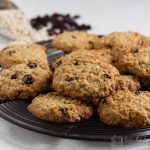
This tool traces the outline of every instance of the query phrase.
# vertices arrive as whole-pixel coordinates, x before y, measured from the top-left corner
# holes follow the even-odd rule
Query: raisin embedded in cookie
[[[72,32],[65,32],[55,37],[53,41],[52,40],[52,45],[54,48],[63,50],[63,51],[68,53],[69,52],[74,51],[80,49],[98,49],[100,47],[99,44],[99,40],[100,38],[98,36],[86,33],[87,32],[74,31]]]
[[[115,90],[117,82],[116,83],[116,78],[119,74],[118,70],[110,64],[109,64],[105,62],[101,62],[99,63],[82,63],[78,65],[73,65],[75,64],[69,65],[63,65],[55,70],[54,74],[53,83],[53,87],[57,92],[62,94],[73,98],[86,99],[84,100],[91,99],[102,98],[108,96],[108,95]]]
[[[130,91],[118,91],[113,95],[108,97],[102,101],[101,102],[98,107],[98,113],[100,117],[101,120],[105,123],[109,125],[117,125],[122,126],[128,128],[139,127],[150,126],[150,94],[149,92],[141,91],[134,93]]]
[[[46,49],[43,47],[39,45],[35,44],[20,44],[18,45],[14,45],[7,47],[0,52],[0,58],[1,56],[0,63],[0,98],[6,100],[4,99],[8,99],[12,100],[17,98],[20,99],[26,99],[33,98],[42,92],[43,92],[49,88],[48,84],[51,78],[51,71],[50,71],[48,62],[46,54]]]
[[[140,88],[140,82],[137,77],[130,75],[121,75],[117,77],[118,83],[116,89],[117,90],[129,90],[135,92],[139,90]]]
[[[133,51],[137,51],[137,48],[146,47],[146,46],[150,46],[150,38],[147,37],[139,33],[135,32],[113,32],[113,33],[106,35],[101,38],[100,39],[100,43],[101,47],[106,47],[111,49],[112,51],[112,55],[114,56],[114,60],[117,61],[117,59],[122,58],[119,56],[122,56],[131,51],[131,50]]]
[[[20,99],[27,99],[32,98],[36,96],[42,92],[48,89],[48,85],[51,75],[51,73],[48,66],[46,66],[42,68],[38,65],[37,66],[33,68],[33,66],[31,67],[27,64],[20,64],[13,66],[8,69],[5,69],[0,72],[0,98],[3,99],[12,99],[12,100],[17,98]]]
[[[44,120],[56,122],[76,122],[81,120],[82,119],[88,119],[92,116],[93,112],[93,108],[90,106],[88,106],[75,99],[73,99],[66,97],[60,96],[55,93],[49,93],[45,95],[41,95],[35,98],[32,102],[28,107],[28,111],[30,112],[36,117]]]
[[[31,68],[34,64],[35,67],[37,64],[42,66],[44,63],[44,65],[48,65],[47,57],[46,52],[46,48],[40,45],[34,44],[29,45],[23,44],[19,44],[21,45],[14,45],[4,48],[0,53],[0,65],[4,67],[4,68],[8,68],[14,65],[24,63],[29,64]]]
[[[123,56],[121,60],[120,58],[119,64],[118,64],[120,68],[124,68],[124,71],[133,74],[138,77],[145,78],[149,79],[150,77],[150,47],[146,47],[148,48],[141,48],[137,50],[139,51],[129,53]]]
[[[79,50],[72,52],[69,54],[63,57],[59,58],[54,62],[53,62],[51,66],[53,69],[54,70],[60,66],[63,65],[67,65],[71,64],[78,65],[82,63],[87,63],[85,62],[93,63],[106,62],[110,63],[112,61],[112,57],[109,50],[107,49],[102,49],[98,50]]]

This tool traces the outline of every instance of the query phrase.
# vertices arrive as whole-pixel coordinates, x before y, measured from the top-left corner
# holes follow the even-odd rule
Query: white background
[[[81,14],[82,18],[79,22],[87,23],[91,24],[93,28],[92,32],[99,34],[103,34],[115,31],[129,31],[127,30],[138,31],[146,35],[150,35],[150,0],[13,0],[24,12],[28,18],[34,17],[39,14],[39,15],[50,14],[56,12],[77,14]],[[113,147],[112,148],[111,143],[94,142],[86,141],[70,140],[52,137],[36,133],[23,129],[12,124],[0,118],[0,150],[4,149],[5,150],[49,150],[98,150],[117,149]],[[146,150],[150,149],[150,143],[147,142],[143,144],[127,145],[122,147],[123,150],[129,149],[142,150]],[[121,150],[120,146],[118,149]]]
[[[148,0],[12,0],[15,2],[20,6],[27,16],[28,18],[36,16],[38,14],[42,15],[42,14],[58,12],[64,13],[81,14],[82,18],[81,22],[89,23],[93,26],[94,32],[99,33],[106,33],[118,30],[127,30],[138,31],[148,35],[150,35],[150,1]]]

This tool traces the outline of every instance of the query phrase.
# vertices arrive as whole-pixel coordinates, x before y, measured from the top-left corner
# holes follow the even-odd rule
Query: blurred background
[[[79,22],[88,23],[86,24],[91,24],[93,28],[92,32],[99,34],[104,34],[115,31],[126,31],[128,30],[137,31],[147,35],[150,35],[150,1],[148,0],[11,0],[14,2],[21,8],[28,18],[32,18],[38,15],[40,15],[51,14],[55,12],[66,13],[77,14],[81,15],[81,18]]]

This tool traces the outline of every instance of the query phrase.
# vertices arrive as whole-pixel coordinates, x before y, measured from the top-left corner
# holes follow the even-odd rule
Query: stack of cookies
[[[3,100],[10,99],[8,100],[21,99],[25,100],[28,99],[33,98],[43,92],[47,91],[48,89],[48,85],[50,81],[51,77],[51,72],[49,68],[49,65],[47,60],[46,49],[39,45],[34,44],[30,45],[15,45],[7,47],[0,52],[0,99]]]
[[[41,51],[41,47],[36,45],[35,47],[27,45],[20,48],[17,46],[9,47],[0,52],[0,56],[5,59],[0,60],[0,65],[4,68],[0,73],[0,97],[4,99],[12,99],[16,98],[23,99],[34,98],[28,107],[28,111],[32,113],[36,117],[44,120],[56,122],[75,122],[80,121],[83,119],[88,119],[94,115],[99,115],[101,121],[109,125],[114,125],[127,127],[131,128],[136,127],[150,126],[150,64],[150,38],[135,32],[116,32],[106,35],[101,35],[99,36],[82,32],[74,31],[76,32],[66,32],[56,36],[52,42],[54,48],[63,50],[67,55],[57,59],[51,65],[49,70],[45,52],[46,51]],[[27,85],[24,81],[25,75],[32,75],[33,82]],[[44,92],[48,94],[39,94]],[[13,75],[16,79],[12,79]],[[30,65],[34,67],[29,68]]]

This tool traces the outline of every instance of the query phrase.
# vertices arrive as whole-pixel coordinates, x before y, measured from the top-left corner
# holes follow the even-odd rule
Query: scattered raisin
[[[90,25],[81,24],[81,25],[76,22],[77,19],[81,17],[79,15],[71,16],[70,14],[62,15],[64,14],[55,13],[51,15],[46,15],[42,17],[41,16],[37,16],[36,18],[31,19],[31,23],[32,27],[38,30],[44,27],[48,26],[49,22],[51,25],[51,29],[50,27],[47,31],[49,35],[59,34],[65,31],[72,31],[79,30],[84,31],[92,29]]]
[[[33,79],[31,75],[25,75],[23,78],[24,83],[27,84],[32,84],[33,83]]]
[[[48,29],[47,31],[49,35],[56,35],[62,33],[62,30],[60,29]]]
[[[36,63],[35,63],[29,63],[27,66],[32,69],[38,66],[37,65]]]
[[[76,15],[72,18],[77,19],[81,17],[78,15]]]
[[[15,73],[11,75],[11,79],[17,79],[17,74]]]
[[[78,25],[77,29],[80,30],[84,30],[82,31],[89,30],[91,29],[91,26],[89,25],[81,24],[83,25]]]
[[[103,74],[103,77],[110,79],[111,79],[111,76],[107,74]]]

